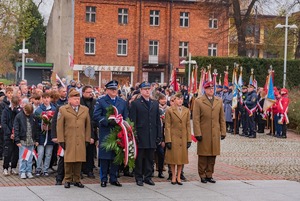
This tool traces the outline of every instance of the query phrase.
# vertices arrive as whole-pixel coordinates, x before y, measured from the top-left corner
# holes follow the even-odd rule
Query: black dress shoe
[[[217,181],[212,178],[206,178],[206,181],[212,183],[217,183],[215,182]]]
[[[94,174],[91,172],[90,171],[87,175],[88,178],[95,178]]]
[[[176,182],[178,185],[183,185],[183,183],[178,181],[177,179]]]
[[[171,184],[174,185],[178,182],[172,182],[171,180]]]
[[[80,188],[84,188],[84,185],[80,182],[76,182],[75,181],[74,186],[76,186]]]
[[[186,178],[183,173],[182,175],[181,173],[180,178],[181,180],[186,181]]]
[[[107,186],[107,182],[106,181],[102,181],[104,182],[101,182],[101,187],[106,187]]]
[[[136,181],[136,184],[139,186],[143,186],[143,184],[144,186],[143,181]]]
[[[207,180],[205,178],[201,178],[201,183],[207,183]]]
[[[161,171],[158,175],[159,178],[165,178],[162,172]]]
[[[65,182],[64,187],[65,188],[70,188],[70,182]]]
[[[115,186],[122,187],[122,184],[121,184],[117,181],[113,182],[110,183],[110,184]]]
[[[62,181],[56,181],[55,185],[62,185]]]
[[[168,178],[167,179],[168,181],[172,180],[172,174],[169,174]]]
[[[146,184],[154,186],[156,184],[150,179],[143,182],[147,183]]]

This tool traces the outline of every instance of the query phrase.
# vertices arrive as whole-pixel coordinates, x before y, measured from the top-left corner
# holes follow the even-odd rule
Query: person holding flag
[[[29,178],[29,179],[33,178],[32,171],[32,165],[33,153],[34,145],[38,147],[39,135],[37,132],[37,121],[33,114],[33,107],[31,103],[27,103],[24,107],[22,112],[18,113],[15,118],[14,123],[14,140],[16,144],[19,148],[19,170],[20,178],[23,179]]]
[[[278,130],[280,131],[277,131],[278,136],[276,137],[283,138],[287,138],[287,134],[286,136],[287,130],[287,125],[289,122],[288,115],[287,117],[288,110],[288,106],[290,101],[288,97],[288,91],[286,88],[282,88],[280,91],[281,97],[278,104],[278,117],[279,115],[278,122]]]

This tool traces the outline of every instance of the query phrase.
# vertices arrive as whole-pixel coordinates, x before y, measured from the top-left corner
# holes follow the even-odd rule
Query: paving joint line
[[[97,194],[110,201],[112,201],[112,199],[110,199],[107,197],[103,195],[95,190],[92,189],[87,186],[84,187],[92,191],[93,192],[95,192]]]
[[[32,190],[33,189],[28,188],[32,186],[26,186],[26,188],[36,196],[43,201],[44,201],[44,199],[38,195]]]

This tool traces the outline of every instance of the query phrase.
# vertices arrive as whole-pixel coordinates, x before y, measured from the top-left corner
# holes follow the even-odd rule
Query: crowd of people
[[[95,157],[100,168],[100,187],[106,187],[108,183],[121,188],[122,184],[118,180],[121,171],[126,176],[134,176],[137,185],[142,186],[146,184],[155,185],[152,179],[157,168],[159,178],[165,178],[163,172],[168,170],[168,180],[173,184],[183,185],[182,181],[186,180],[184,173],[184,165],[189,163],[188,154],[193,138],[197,141],[198,167],[199,176],[202,183],[215,183],[213,175],[216,156],[220,154],[220,140],[225,139],[227,133],[237,134],[251,138],[256,138],[256,133],[263,133],[266,127],[271,128],[268,134],[281,138],[286,138],[286,130],[288,106],[288,90],[274,88],[277,101],[267,111],[263,110],[266,93],[263,88],[255,89],[255,85],[242,86],[238,96],[238,103],[236,108],[232,108],[233,94],[233,85],[225,86],[214,86],[213,82],[204,83],[204,94],[198,97],[198,94],[190,95],[187,86],[181,85],[180,91],[176,92],[166,84],[144,82],[131,86],[128,81],[123,87],[115,80],[108,82],[103,90],[71,80],[69,84],[58,82],[53,85],[46,85],[40,84],[28,86],[26,80],[22,80],[18,86],[5,86],[0,82],[0,115],[1,119],[0,136],[0,160],[3,160],[3,172],[5,176],[18,175],[23,179],[44,176],[49,176],[49,170],[57,165],[56,178],[56,185],[61,185],[64,180],[64,188],[70,188],[71,183],[80,188],[84,187],[80,180],[85,175],[90,178],[94,178]],[[107,107],[114,105],[125,120],[128,116],[134,124],[138,150],[133,171],[114,163],[115,153],[104,149],[101,145],[117,123],[107,118]],[[193,130],[190,121],[192,117],[193,123]]]

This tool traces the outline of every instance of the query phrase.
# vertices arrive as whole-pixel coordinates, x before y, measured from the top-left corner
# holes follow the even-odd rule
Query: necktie
[[[116,101],[115,99],[110,99],[112,100],[112,104],[115,105]]]

